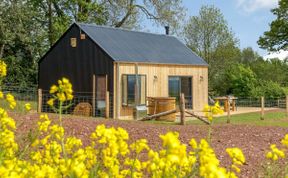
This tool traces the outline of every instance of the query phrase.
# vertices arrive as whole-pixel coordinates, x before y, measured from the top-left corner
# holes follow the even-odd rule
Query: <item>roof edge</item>
[[[188,66],[203,67],[208,68],[209,66],[210,65],[205,62],[207,64],[187,64],[171,63],[162,63],[146,62],[139,62],[123,61],[116,61],[115,59],[114,63],[130,64],[138,64],[142,65],[140,64],[149,65],[171,65],[184,66]]]

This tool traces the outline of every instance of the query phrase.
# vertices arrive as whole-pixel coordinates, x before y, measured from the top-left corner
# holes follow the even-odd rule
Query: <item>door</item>
[[[105,75],[96,75],[96,94],[96,98],[95,96],[96,102],[96,107],[95,116],[98,117],[105,117],[106,111],[106,101],[107,83],[107,76]]]
[[[192,97],[192,77],[182,76],[171,76],[169,77],[168,86],[169,96],[172,97],[176,97],[176,103],[179,104],[180,94],[183,93],[184,93],[185,98],[185,102],[186,108],[188,108],[192,109],[193,106],[192,105],[193,102]]]

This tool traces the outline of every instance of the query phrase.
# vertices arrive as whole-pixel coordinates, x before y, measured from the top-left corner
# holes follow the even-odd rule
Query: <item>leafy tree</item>
[[[228,85],[227,89],[226,94],[232,94],[241,97],[251,96],[251,90],[257,86],[257,80],[255,75],[253,71],[248,67],[242,64],[237,64],[232,66],[230,67],[232,68],[227,69],[225,73],[226,79],[225,81]]]
[[[33,4],[35,9],[38,11],[39,15],[38,21],[46,28],[50,46],[52,46],[60,36],[68,27],[73,22],[77,22],[94,23],[100,25],[107,25],[115,27],[133,28],[139,26],[143,15],[147,18],[152,20],[158,24],[168,24],[174,27],[176,27],[184,16],[185,12],[184,8],[181,5],[183,0],[144,0],[140,1],[134,0],[28,0]]]
[[[67,29],[71,23],[76,21],[79,22],[83,22],[101,24],[105,24],[106,22],[107,14],[104,13],[104,8],[97,1],[87,0],[27,0],[32,4],[35,11],[37,11],[38,15],[35,19],[38,23],[40,23],[45,30],[47,34],[47,38],[50,46],[52,46],[56,41]]]
[[[287,93],[287,88],[285,87],[280,86],[280,84],[276,82],[271,81],[267,81],[261,80],[262,81],[258,83],[260,84],[251,89],[251,96],[254,97],[259,97],[263,96],[267,98],[275,98],[284,97]]]
[[[241,62],[246,64],[256,61],[257,59],[261,59],[261,56],[250,47],[249,47],[242,49],[241,54]]]
[[[282,86],[288,86],[288,77],[287,79],[288,71],[288,63],[286,62],[276,58],[276,59],[265,60],[261,58],[260,58],[255,61],[251,62],[249,65],[251,69],[252,69],[259,80],[268,81],[272,81],[277,83],[281,85]]]
[[[277,16],[276,20],[272,21],[270,25],[270,30],[263,33],[265,34],[259,38],[258,43],[259,44],[261,48],[267,49],[270,51],[277,51],[281,49],[285,49],[284,50],[288,48],[288,1],[286,0],[279,0],[279,6],[276,8],[271,10],[273,14]]]
[[[232,65],[234,63],[240,60],[240,54],[241,52],[237,46],[238,45],[238,41],[234,36],[232,32],[228,27],[227,23],[219,9],[213,6],[202,6],[199,12],[199,15],[190,17],[190,18],[187,24],[184,28],[184,35],[187,45],[201,57],[209,64],[209,90],[211,91],[215,90],[216,86],[223,78],[224,73],[225,69]]]
[[[13,0],[6,0],[0,2],[0,35],[1,57],[5,59],[8,66],[8,72],[14,71],[12,75],[8,75],[5,82],[13,83],[17,82],[28,83],[33,83],[35,84],[37,80],[36,75],[37,64],[36,59],[44,52],[41,49],[42,41],[43,39],[41,35],[43,32],[41,26],[34,21],[34,17],[38,15],[33,9],[31,5],[27,1]]]
[[[182,0],[140,0],[142,1],[134,0],[100,0],[100,4],[104,5],[108,11],[109,17],[108,24],[115,27],[126,27],[130,28],[139,25],[143,17],[149,19],[150,19],[159,25],[169,25],[173,27],[172,29],[176,30],[179,24],[183,19],[185,14],[185,10],[182,4]]]

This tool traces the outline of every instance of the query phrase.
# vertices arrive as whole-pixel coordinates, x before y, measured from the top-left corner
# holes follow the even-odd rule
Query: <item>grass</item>
[[[270,112],[265,113],[264,118],[264,120],[261,120],[260,117],[260,113],[249,113],[234,115],[231,116],[230,121],[231,124],[244,124],[248,125],[267,126],[273,126],[288,127],[288,119],[286,116],[285,112],[280,111]],[[226,124],[227,118],[226,116],[223,116],[219,117],[215,117],[213,121],[215,125],[220,124]],[[187,124],[198,124],[196,125],[204,124],[204,123],[198,120],[194,120],[190,121],[187,121]]]
[[[13,112],[20,113],[25,113],[25,107],[24,107],[26,103],[30,103],[31,105],[31,110],[37,110],[37,102],[35,101],[28,101],[16,100],[16,104],[17,102],[15,109],[14,108]],[[11,110],[7,101],[3,100],[0,100],[0,106],[7,111],[10,111]]]

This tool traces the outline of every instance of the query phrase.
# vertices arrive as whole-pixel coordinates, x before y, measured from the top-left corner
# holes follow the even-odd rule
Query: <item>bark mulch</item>
[[[279,144],[281,140],[288,131],[287,128],[275,127],[268,127],[245,125],[231,125],[223,124],[213,126],[212,141],[212,146],[216,153],[218,158],[223,166],[226,166],[230,164],[230,159],[226,153],[225,149],[229,147],[237,147],[241,148],[246,157],[246,165],[241,166],[241,177],[254,177],[256,173],[265,159],[265,154],[268,149],[270,144],[274,143]],[[183,143],[188,144],[191,138],[195,138],[198,142],[201,138],[207,138],[208,126],[202,125],[188,125],[186,126],[174,125],[154,124],[141,121],[130,121],[108,120],[104,120],[88,118],[83,118],[79,117],[75,118],[69,118],[69,116],[64,118],[64,125],[67,135],[72,135],[82,139],[84,145],[88,144],[90,135],[95,129],[96,126],[100,124],[104,124],[108,127],[122,127],[128,131],[130,137],[129,142],[132,142],[137,139],[144,138],[148,140],[150,147],[158,150],[161,145],[161,141],[158,135],[171,131],[179,132],[180,138]],[[24,115],[26,116],[16,115],[13,116],[17,123],[17,129],[16,134],[20,142],[26,137],[30,129],[36,129],[38,116],[37,114]],[[55,115],[49,118],[55,119]]]

